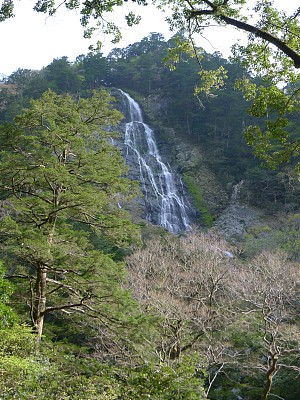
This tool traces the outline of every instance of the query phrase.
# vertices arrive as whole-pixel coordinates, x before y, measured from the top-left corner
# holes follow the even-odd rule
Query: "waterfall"
[[[129,112],[129,120],[125,125],[125,136],[124,140],[126,149],[126,157],[134,158],[138,172],[141,187],[144,197],[147,211],[146,219],[150,222],[163,226],[169,231],[175,233],[182,232],[190,230],[191,221],[189,215],[189,204],[183,193],[182,187],[177,188],[174,175],[169,167],[162,160],[158,150],[153,131],[148,125],[143,122],[143,118],[141,110],[137,102],[126,93],[120,90],[121,93],[127,104],[127,108]]]

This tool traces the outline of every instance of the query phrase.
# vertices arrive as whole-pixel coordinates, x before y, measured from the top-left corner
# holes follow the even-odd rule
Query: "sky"
[[[80,15],[74,11],[69,11],[62,9],[58,12],[57,16],[52,17],[48,17],[44,14],[35,12],[32,9],[35,2],[31,0],[23,0],[15,2],[15,17],[0,23],[0,49],[1,53],[0,66],[0,74],[9,74],[19,68],[38,69],[48,65],[55,58],[66,56],[72,61],[79,55],[88,53],[88,48],[90,44],[95,44],[97,40],[103,41],[104,46],[103,50],[107,53],[114,47],[123,47],[140,40],[152,31],[158,31],[163,25],[166,34],[167,28],[163,18],[158,12],[155,18],[155,23],[151,22],[148,18],[143,18],[143,23],[137,28],[133,29],[129,29],[119,16],[113,15],[114,20],[120,21],[120,25],[123,27],[122,32],[124,36],[124,40],[116,45],[111,44],[108,37],[97,36],[90,40],[83,38],[83,29],[80,24]]]
[[[120,7],[118,12],[110,13],[111,17],[122,29],[123,40],[115,45],[111,44],[110,38],[101,36],[89,40],[83,38],[83,29],[80,24],[80,15],[74,11],[70,12],[61,8],[56,16],[48,17],[44,14],[32,11],[35,0],[15,0],[15,17],[0,23],[0,49],[1,53],[0,64],[0,77],[7,76],[19,68],[34,69],[38,70],[50,64],[54,58],[67,56],[71,62],[79,55],[88,53],[88,45],[95,44],[97,40],[103,41],[103,53],[107,54],[113,47],[124,47],[139,41],[151,32],[158,32],[163,34],[167,40],[171,36],[163,15],[152,6],[142,7],[136,6],[136,13],[142,15],[142,21],[137,27],[131,28],[127,27],[123,17],[126,12],[127,5]],[[197,45],[202,47],[208,52],[220,51],[224,57],[228,57],[230,50],[230,46],[240,35],[235,29],[212,28],[207,34],[210,40],[199,38]],[[275,0],[280,4],[286,0]],[[131,3],[130,9],[136,5]]]
[[[34,69],[40,69],[51,63],[53,59],[67,56],[71,62],[79,55],[88,53],[89,44],[95,44],[97,40],[103,41],[103,53],[107,54],[113,47],[125,47],[132,43],[138,42],[152,32],[162,33],[167,40],[171,35],[163,15],[152,6],[142,7],[137,7],[137,13],[142,15],[142,20],[139,26],[129,29],[121,16],[126,10],[126,5],[118,12],[111,14],[114,21],[122,27],[123,40],[117,44],[111,44],[110,38],[101,36],[89,40],[83,38],[83,29],[80,24],[80,14],[61,9],[55,17],[48,17],[44,14],[35,12],[32,9],[35,2],[31,0],[22,0],[15,3],[15,17],[0,23],[0,49],[1,53],[0,66],[0,76],[7,76],[19,68]],[[228,46],[223,33],[215,32],[215,40],[210,43],[203,39],[203,45],[208,47],[207,51],[212,52]],[[228,44],[230,39],[228,36]]]

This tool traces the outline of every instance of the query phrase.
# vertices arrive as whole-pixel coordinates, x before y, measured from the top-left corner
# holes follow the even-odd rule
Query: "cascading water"
[[[121,93],[126,102],[129,113],[129,121],[125,125],[125,136],[126,156],[135,159],[139,173],[139,180],[144,194],[147,212],[146,219],[150,222],[160,225],[164,227],[171,232],[176,233],[190,230],[191,226],[191,221],[189,215],[189,205],[187,199],[180,192],[176,186],[174,176],[170,169],[162,160],[157,147],[153,131],[148,125],[144,123],[141,110],[137,102],[126,93],[120,90]]]

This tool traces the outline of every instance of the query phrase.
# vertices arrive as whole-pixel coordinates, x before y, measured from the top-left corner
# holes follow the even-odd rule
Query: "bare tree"
[[[284,367],[297,370],[297,366],[292,363],[290,355],[300,351],[300,330],[295,321],[300,306],[299,289],[299,276],[298,265],[289,262],[283,254],[262,254],[252,260],[239,260],[227,243],[213,234],[193,233],[185,237],[177,238],[169,236],[149,242],[145,248],[138,250],[127,259],[129,274],[129,286],[143,311],[158,315],[161,321],[159,333],[151,341],[154,351],[161,361],[167,362],[180,357],[182,353],[191,350],[199,353],[207,372],[206,395],[217,385],[222,385],[221,376],[232,382],[232,387],[238,388],[240,377],[253,378],[253,387],[261,391],[261,399],[266,400],[271,392],[274,376]],[[260,389],[260,375],[264,382]]]
[[[300,331],[299,326],[295,322],[300,309],[300,300],[299,291],[300,285],[299,266],[293,263],[289,262],[284,254],[276,253],[262,253],[242,268],[235,283],[236,286],[235,291],[239,293],[240,303],[240,312],[243,314],[253,314],[258,322],[257,326],[259,338],[261,338],[260,359],[252,366],[263,372],[265,381],[262,394],[262,399],[266,400],[271,392],[274,376],[284,367],[300,371],[295,365],[285,364],[284,360],[286,355],[298,354],[300,350]]]
[[[178,238],[169,236],[149,242],[145,248],[138,250],[127,259],[127,264],[129,272],[129,286],[144,311],[159,315],[161,320],[160,335],[153,341],[154,345],[153,349],[161,361],[166,362],[180,357],[182,353],[192,349],[196,350],[200,353],[205,365],[210,365],[211,371],[209,389],[217,376],[222,370],[225,358],[224,343],[212,343],[212,336],[217,332],[222,331],[234,315],[230,310],[231,304],[235,301],[230,286],[231,275],[230,270],[235,268],[230,246],[214,234],[193,233],[185,237]]]

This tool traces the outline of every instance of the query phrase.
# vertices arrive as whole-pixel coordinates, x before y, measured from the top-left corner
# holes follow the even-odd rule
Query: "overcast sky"
[[[151,6],[136,8],[136,12],[143,15],[139,26],[132,28],[127,28],[123,19],[125,6],[119,12],[111,14],[113,20],[123,27],[122,32],[124,39],[116,45],[111,44],[109,38],[95,37],[91,40],[83,39],[83,29],[80,25],[80,15],[74,12],[66,11],[62,8],[56,17],[48,17],[44,14],[31,11],[35,2],[31,0],[23,0],[15,4],[15,18],[0,23],[0,48],[1,52],[0,69],[0,74],[8,75],[19,68],[38,69],[48,65],[55,58],[66,56],[73,62],[78,55],[88,53],[88,46],[99,39],[104,43],[103,51],[106,55],[113,47],[125,47],[129,44],[139,41],[151,32],[161,32],[167,40],[170,36],[163,14]],[[227,45],[224,39],[224,33],[216,32],[216,39],[211,45],[204,40],[202,44],[208,46],[207,51],[212,52]]]
[[[123,27],[122,32],[124,39],[116,45],[111,44],[109,38],[98,37],[88,40],[83,38],[83,29],[80,25],[80,15],[75,12],[66,11],[62,8],[55,17],[48,17],[44,14],[31,11],[36,1],[32,0],[15,1],[15,18],[0,23],[0,48],[1,52],[0,67],[0,74],[8,75],[19,68],[38,69],[48,65],[55,58],[66,56],[73,62],[78,55],[88,53],[88,46],[99,39],[104,43],[103,51],[106,55],[113,47],[123,47],[140,40],[151,32],[160,32],[168,39],[170,35],[163,15],[152,6],[142,7],[136,6],[136,14],[142,14],[142,22],[136,28],[127,28],[122,16],[126,13],[126,5],[120,8],[120,12],[111,13],[111,17],[118,25]],[[221,51],[226,58],[228,56],[230,46],[239,35],[237,31],[230,29],[215,28],[209,33],[210,43],[203,38],[197,44],[205,48],[207,52]],[[276,0],[280,3],[285,3],[285,0]],[[134,7],[131,2],[130,9]],[[290,0],[292,4],[295,0]]]
[[[9,74],[19,68],[39,69],[49,64],[54,59],[67,55],[72,62],[79,54],[87,54],[89,44],[94,44],[99,39],[104,42],[104,51],[107,52],[114,47],[123,47],[140,40],[151,32],[162,31],[167,35],[167,27],[161,14],[157,12],[154,21],[153,19],[143,18],[143,23],[137,28],[129,29],[120,17],[114,13],[113,18],[119,22],[125,28],[122,29],[124,40],[116,45],[111,44],[109,38],[95,37],[91,40],[83,39],[83,29],[80,24],[80,15],[75,12],[66,11],[62,8],[55,17],[48,17],[44,14],[31,11],[35,1],[27,0],[21,0],[20,2],[16,1],[15,10],[15,18],[0,23],[0,48],[1,52],[0,69],[0,73],[5,74]]]

